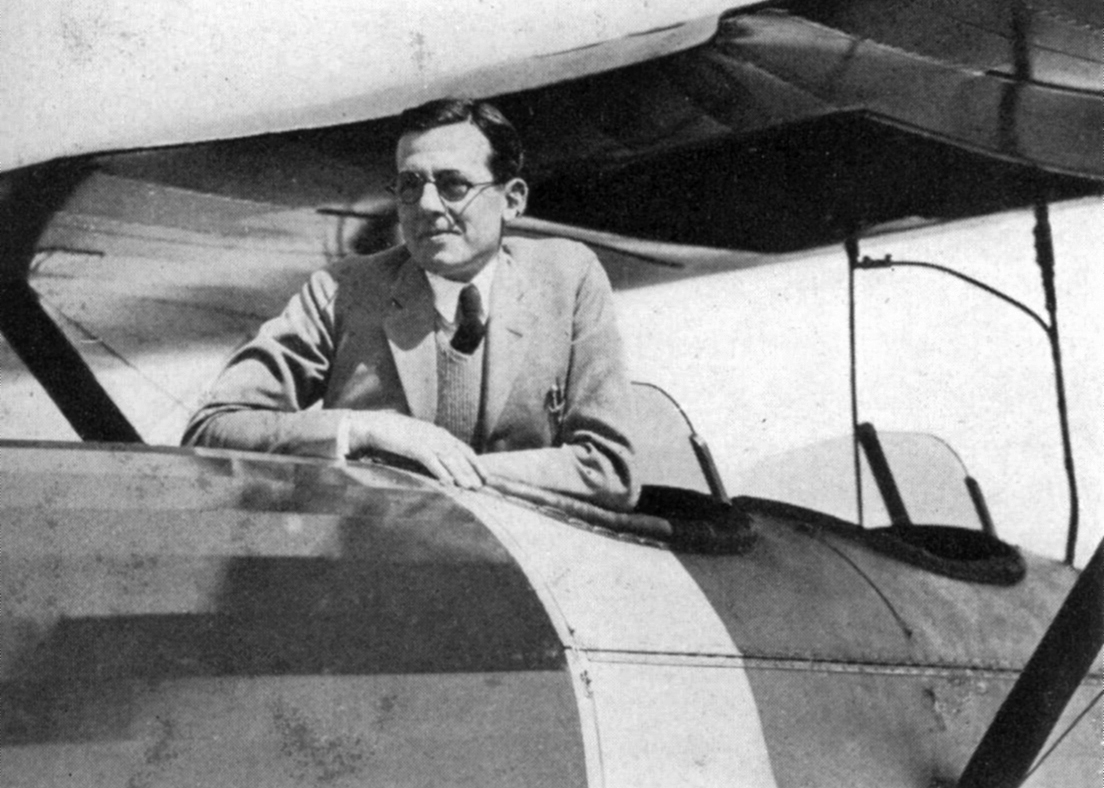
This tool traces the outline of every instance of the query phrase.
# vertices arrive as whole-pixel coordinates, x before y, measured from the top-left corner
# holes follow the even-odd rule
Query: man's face
[[[451,201],[445,199],[434,183],[426,183],[419,198],[411,204],[398,201],[398,214],[406,246],[416,263],[427,271],[457,280],[468,281],[480,271],[499,249],[504,221],[515,217],[524,209],[527,190],[524,181],[516,178],[505,184],[495,184],[489,163],[492,151],[489,141],[475,125],[463,122],[403,135],[397,144],[396,161],[398,174],[410,173],[432,181],[461,179],[474,186],[461,198]]]

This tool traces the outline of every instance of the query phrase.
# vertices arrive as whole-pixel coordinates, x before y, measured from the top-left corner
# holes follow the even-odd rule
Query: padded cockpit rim
[[[735,507],[751,515],[761,515],[797,521],[802,524],[823,528],[856,541],[877,552],[937,574],[962,581],[1007,586],[1020,582],[1026,574],[1026,563],[1017,548],[989,534],[960,527],[943,525],[924,525],[896,526],[868,529],[825,513],[788,503],[748,496],[738,496],[731,501]]]

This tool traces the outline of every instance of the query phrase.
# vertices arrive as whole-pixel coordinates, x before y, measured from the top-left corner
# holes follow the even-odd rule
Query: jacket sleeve
[[[491,473],[594,502],[618,510],[632,510],[639,495],[639,484],[634,471],[633,447],[629,437],[634,418],[633,402],[621,336],[617,327],[611,287],[604,270],[591,252],[585,250],[587,262],[575,293],[569,366],[566,375],[561,428],[553,446],[484,455],[482,461]]]
[[[324,397],[326,381],[334,352],[334,304],[338,287],[332,275],[326,270],[316,272],[280,315],[263,324],[255,338],[236,350],[186,428],[181,443],[189,445],[299,454],[336,458],[344,455],[341,450],[344,412],[313,407]]]

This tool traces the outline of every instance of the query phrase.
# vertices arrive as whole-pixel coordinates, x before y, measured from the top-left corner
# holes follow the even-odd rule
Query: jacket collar
[[[437,395],[436,350],[435,336],[436,318],[433,296],[423,271],[408,255],[400,267],[393,286],[388,304],[389,312],[382,321],[411,415],[422,420],[432,421],[436,418]]]
[[[486,341],[484,368],[483,435],[489,435],[501,416],[514,383],[521,371],[536,319],[531,302],[533,295],[523,269],[504,246],[492,288],[490,316]]]
[[[392,288],[388,312],[383,324],[411,415],[432,422],[437,417],[436,312],[433,295],[424,271],[408,256],[400,267]],[[514,383],[520,372],[536,318],[529,301],[531,294],[523,271],[505,245],[499,257],[491,292],[489,318],[484,361],[483,435],[489,434],[501,416]]]

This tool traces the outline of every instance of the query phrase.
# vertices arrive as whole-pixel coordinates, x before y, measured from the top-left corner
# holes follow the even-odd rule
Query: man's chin
[[[415,262],[426,271],[448,278],[457,279],[470,279],[484,266],[469,255],[458,254],[455,250],[437,248],[427,249],[423,247],[411,250]]]

